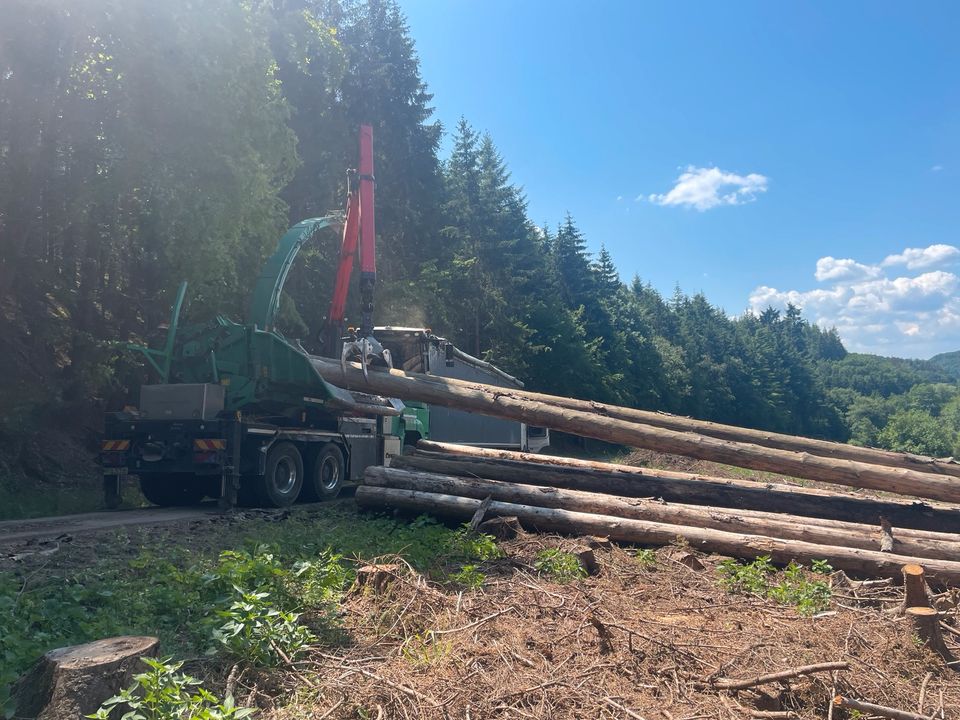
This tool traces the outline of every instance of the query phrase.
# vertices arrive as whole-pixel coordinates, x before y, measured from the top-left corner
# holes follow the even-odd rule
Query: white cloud
[[[919,269],[944,264],[955,261],[960,253],[960,249],[954,246],[945,244],[936,244],[923,248],[907,248],[902,253],[888,256],[881,264],[885,267],[900,265],[904,265],[910,270]]]
[[[935,165],[930,168],[931,172],[939,172],[943,170],[943,166],[938,164],[936,165]]]
[[[789,304],[800,307],[808,319],[825,328],[836,327],[849,350],[910,357],[925,357],[939,352],[960,349],[960,277],[952,272],[936,269],[918,273],[907,272],[954,260],[960,251],[948,245],[934,245],[924,249],[908,248],[902,253],[891,256],[878,265],[857,262],[853,259],[819,258],[813,277],[827,286],[808,290],[781,290],[766,285],[757,287],[750,296],[750,309],[756,314],[771,306],[782,310]],[[906,271],[892,271],[888,268],[905,267]]]
[[[673,188],[664,194],[652,194],[648,196],[649,201],[662,206],[674,206],[693,207],[701,212],[721,205],[739,205],[755,200],[757,195],[766,191],[769,180],[765,176],[755,173],[740,175],[723,171],[718,168],[699,168],[689,165],[678,178]]]
[[[815,276],[818,281],[834,280],[839,281],[861,279],[880,276],[881,272],[879,267],[861,264],[851,259],[837,259],[830,256],[826,256],[817,260]]]

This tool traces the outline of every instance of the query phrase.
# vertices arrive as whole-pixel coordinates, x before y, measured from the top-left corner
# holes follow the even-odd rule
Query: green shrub
[[[249,592],[235,586],[239,598],[233,602],[228,610],[220,610],[217,614],[228,621],[214,632],[214,639],[227,649],[230,653],[240,659],[255,665],[271,667],[294,661],[316,637],[305,627],[299,624],[299,614],[279,609],[272,604],[269,592]]]
[[[483,584],[486,578],[485,574],[479,571],[476,565],[469,564],[463,566],[460,570],[449,575],[449,579],[468,589],[479,589]]]
[[[557,582],[564,583],[587,577],[587,573],[576,555],[554,548],[550,548],[537,553],[534,563],[536,570],[542,574],[548,575]]]
[[[828,581],[810,578],[810,574],[825,575],[832,572],[832,567],[824,560],[814,560],[810,571],[806,570],[802,565],[792,562],[779,574],[768,556],[761,556],[749,563],[742,563],[731,558],[719,563],[720,583],[730,592],[753,594],[771,599],[782,604],[795,606],[801,614],[812,615],[829,607],[831,591]]]
[[[503,553],[497,545],[495,538],[490,535],[479,533],[472,531],[467,527],[463,526],[450,536],[446,543],[445,550],[451,558],[483,561],[495,559],[502,557]]]
[[[651,569],[657,565],[657,560],[655,550],[649,549],[642,549],[638,550],[634,553],[634,557],[643,569]]]

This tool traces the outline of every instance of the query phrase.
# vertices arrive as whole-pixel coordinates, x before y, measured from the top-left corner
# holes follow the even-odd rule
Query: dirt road
[[[90,513],[23,520],[0,521],[0,547],[32,540],[36,541],[53,540],[64,535],[72,535],[125,526],[153,525],[208,518],[218,514],[216,502],[209,502],[194,507],[182,508],[150,508]]]

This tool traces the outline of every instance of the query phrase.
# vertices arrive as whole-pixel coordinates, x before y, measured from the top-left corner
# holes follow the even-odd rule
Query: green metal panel
[[[339,220],[339,216],[332,215],[302,221],[293,227],[282,237],[274,254],[266,261],[256,282],[254,290],[251,309],[250,322],[262,330],[272,330],[279,307],[281,294],[288,273],[302,245],[310,240],[316,232]]]
[[[350,394],[327,383],[312,365],[309,356],[302,348],[273,332],[264,331],[250,325],[241,325],[218,316],[210,325],[185,327],[181,333],[182,339],[172,365],[171,381],[192,383],[217,382],[226,386],[226,410],[257,409],[261,411],[282,413],[309,405],[319,405],[331,410],[343,410],[355,406]]]
[[[352,409],[356,404],[349,393],[324,381],[312,364],[305,349],[281,336],[273,327],[286,277],[301,247],[319,231],[337,221],[338,215],[304,220],[289,230],[280,241],[277,250],[267,261],[256,282],[251,311],[251,324],[241,325],[219,315],[209,323],[179,327],[179,315],[186,291],[186,282],[180,286],[174,306],[164,348],[159,350],[130,344],[126,347],[142,353],[164,383],[216,383],[226,386],[226,409],[232,411],[290,414],[306,407],[320,407],[331,412]]]

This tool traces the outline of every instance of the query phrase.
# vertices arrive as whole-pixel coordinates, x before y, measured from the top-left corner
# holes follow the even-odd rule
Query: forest
[[[521,378],[531,389],[759,428],[941,456],[960,451],[960,364],[953,352],[924,362],[848,353],[836,331],[809,323],[797,307],[736,315],[678,287],[668,297],[629,268],[616,268],[601,238],[586,238],[572,215],[535,223],[494,139],[464,118],[453,128],[433,120],[432,98],[401,8],[392,0],[76,0],[7,0],[0,29],[0,333],[7,351],[0,355],[0,479],[42,475],[38,431],[61,433],[82,447],[95,437],[101,413],[126,403],[147,371],[115,342],[150,341],[166,318],[179,282],[189,281],[187,318],[205,319],[218,312],[241,320],[258,268],[288,225],[339,210],[360,122],[373,123],[376,140],[379,254],[378,323],[426,326]],[[283,310],[284,333],[310,344],[318,335],[334,278],[337,237],[305,251],[289,278]]]

